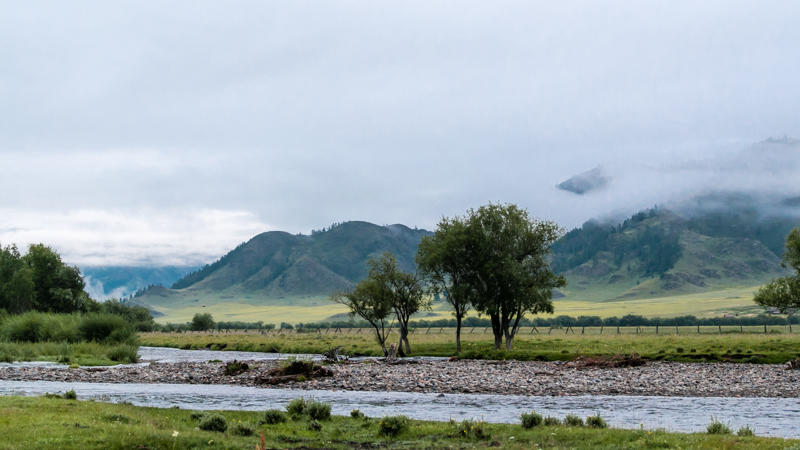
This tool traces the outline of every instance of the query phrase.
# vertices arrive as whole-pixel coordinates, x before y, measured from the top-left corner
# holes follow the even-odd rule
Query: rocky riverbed
[[[597,395],[687,396],[692,397],[800,397],[800,371],[789,371],[778,365],[723,364],[654,362],[639,367],[578,369],[561,362],[515,362],[462,360],[458,361],[425,361],[414,364],[387,365],[379,362],[341,364],[326,366],[334,372],[334,376],[301,382],[292,382],[274,387],[301,389],[416,392],[453,394],[458,393],[547,396]],[[278,361],[248,361],[251,370],[235,376],[224,375],[224,363],[181,362],[95,368],[75,368],[8,365],[0,367],[0,380],[127,383],[218,384],[272,387],[258,384],[257,380],[266,376],[269,370],[279,366]]]

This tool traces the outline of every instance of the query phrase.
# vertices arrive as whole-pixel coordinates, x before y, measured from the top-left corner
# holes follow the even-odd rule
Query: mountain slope
[[[137,302],[159,306],[175,306],[196,303],[213,304],[228,301],[238,301],[257,304],[297,304],[306,299],[330,295],[333,290],[346,288],[366,277],[368,271],[366,262],[386,251],[394,253],[403,269],[412,270],[417,246],[421,237],[430,233],[424,230],[414,230],[402,225],[380,226],[358,221],[343,223],[328,230],[307,236],[274,231],[263,233],[242,244],[217,261],[185,276],[173,284],[171,289],[152,288],[136,298]]]
[[[782,254],[782,248],[770,249],[755,237],[762,237],[772,243],[776,242],[775,236],[785,236],[796,223],[795,219],[787,218],[752,219],[744,222],[740,213],[701,213],[689,218],[667,210],[648,210],[634,215],[619,225],[590,222],[566,235],[554,248],[553,268],[567,276],[569,284],[563,291],[567,299],[587,301],[619,301],[629,299],[662,297],[742,286],[755,286],[785,274],[775,250]]]

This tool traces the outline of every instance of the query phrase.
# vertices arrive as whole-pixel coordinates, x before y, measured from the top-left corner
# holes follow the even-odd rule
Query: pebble
[[[477,394],[548,396],[603,395],[675,396],[692,397],[775,397],[800,398],[800,371],[786,371],[783,365],[653,362],[635,368],[600,368],[578,369],[561,362],[536,362],[459,360],[455,361],[424,361],[417,364],[386,365],[381,363],[358,363],[329,365],[335,376],[274,386],[262,385],[255,382],[281,363],[273,361],[248,361],[252,370],[236,376],[224,376],[224,365],[220,363],[187,362],[108,367],[103,370],[96,368],[65,369],[56,367],[14,366],[0,367],[0,380],[123,383],[211,384],[255,386],[267,388],[368,391],[386,391],[449,394],[468,393]]]

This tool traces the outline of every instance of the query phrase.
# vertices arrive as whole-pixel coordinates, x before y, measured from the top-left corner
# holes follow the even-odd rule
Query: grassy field
[[[757,287],[747,286],[691,294],[657,298],[596,301],[592,299],[561,299],[553,301],[557,315],[578,316],[582,315],[606,317],[616,316],[620,317],[629,314],[641,315],[647,317],[670,317],[688,315],[694,315],[700,317],[714,317],[729,313],[752,313],[763,312],[763,308],[756,306],[751,299]],[[241,321],[248,322],[263,321],[267,323],[279,324],[285,322],[293,324],[323,321],[332,316],[348,312],[346,307],[331,302],[325,297],[304,297],[295,299],[282,299],[274,304],[262,305],[232,299],[222,302],[180,302],[174,307],[163,305],[154,305],[154,309],[161,315],[156,319],[161,323],[187,323],[196,313],[211,313],[216,321]],[[423,318],[451,318],[449,303],[439,303],[434,305],[433,314]]]
[[[101,366],[135,362],[138,362],[138,346],[125,344],[115,345],[98,344],[94,342],[72,343],[62,342],[16,343],[0,342],[0,362],[29,361],[43,361],[58,362],[64,364],[76,364],[84,366]]]
[[[700,327],[701,334],[697,334],[697,327],[681,327],[676,331],[675,327],[662,327],[657,336],[652,326],[637,332],[636,328],[616,328],[599,328],[576,329],[569,333],[564,329],[557,329],[547,334],[549,329],[541,329],[539,334],[528,328],[521,329],[512,351],[494,351],[491,330],[466,328],[462,334],[462,358],[489,359],[545,360],[571,360],[579,356],[605,356],[636,353],[645,358],[655,360],[708,362],[722,361],[758,363],[782,363],[800,357],[800,335],[788,333],[789,327],[768,327],[769,334],[763,334],[763,327],[743,327],[743,334],[738,327],[723,327],[721,335],[717,327]],[[140,336],[143,345],[190,349],[205,348],[228,350],[294,353],[320,353],[341,345],[344,353],[350,355],[383,356],[370,330],[345,329],[340,332],[333,330],[322,330],[318,333],[272,332],[262,335],[251,329],[249,333],[145,333]],[[454,329],[417,329],[410,337],[413,356],[456,356]],[[390,340],[397,339],[397,334],[391,334]]]
[[[796,448],[800,441],[775,438],[698,433],[688,434],[649,430],[630,430],[540,425],[529,429],[516,425],[473,423],[410,421],[406,429],[393,437],[378,434],[384,419],[333,416],[319,421],[320,430],[312,430],[308,416],[272,425],[262,424],[264,412],[220,411],[215,413],[223,417],[226,431],[204,431],[198,428],[203,420],[189,410],[149,408],[56,398],[0,396],[0,429],[4,430],[1,441],[4,449],[37,449],[45,448],[78,449],[259,449],[259,433],[263,431],[266,448],[390,448],[394,449],[439,448],[444,449],[486,447],[490,445],[506,449],[555,448],[586,449],[637,448],[754,449],[775,449]],[[235,434],[247,430],[254,432],[249,436]]]

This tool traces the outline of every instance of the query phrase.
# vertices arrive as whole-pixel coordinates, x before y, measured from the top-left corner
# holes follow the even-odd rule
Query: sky
[[[42,242],[54,246],[68,262],[84,266],[125,265],[192,265],[210,262],[259,233],[274,229],[303,234],[347,219],[434,229],[438,220],[493,201],[517,203],[538,217],[572,228],[593,217],[622,214],[718,188],[800,195],[800,147],[791,143],[764,153],[750,146],[770,138],[800,138],[800,3],[793,1],[575,1],[458,1],[361,1],[170,1],[1,2],[0,16],[0,245]],[[612,180],[605,189],[580,195],[555,188],[558,183],[599,166]]]

